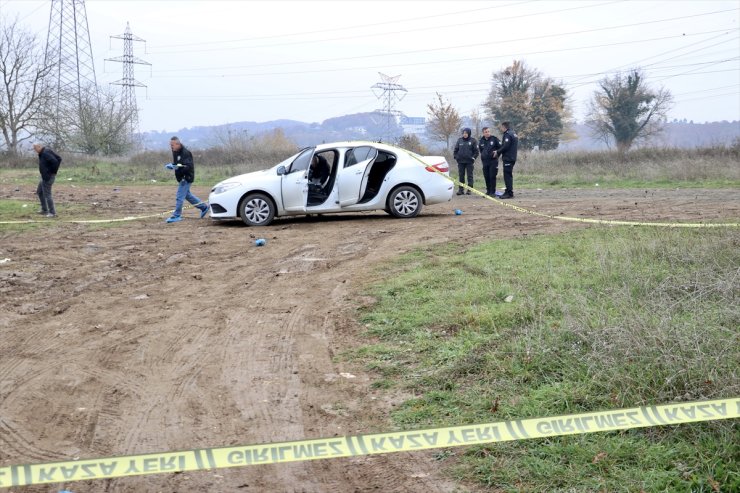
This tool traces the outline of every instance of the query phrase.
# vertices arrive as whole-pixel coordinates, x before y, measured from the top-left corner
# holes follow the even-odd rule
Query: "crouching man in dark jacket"
[[[41,208],[38,212],[46,217],[56,217],[55,205],[52,196],[52,186],[54,182],[62,160],[63,159],[51,149],[45,147],[41,144],[37,143],[32,145],[39,158],[39,170],[41,178],[37,188],[37,193],[40,202]]]
[[[517,159],[518,139],[517,135],[510,127],[510,121],[500,123],[499,128],[503,133],[501,141],[501,148],[494,154],[501,157],[503,168],[503,173],[506,189],[504,193],[500,198],[505,199],[514,198],[513,185],[513,169]]]
[[[465,175],[467,172],[467,182],[469,187],[473,188],[474,183],[473,172],[474,163],[478,155],[478,147],[475,138],[471,137],[471,132],[470,128],[463,128],[462,137],[458,139],[454,148],[453,157],[458,164],[459,178],[460,183],[465,183]],[[464,191],[462,186],[460,186],[456,195],[462,195]],[[471,194],[469,189],[466,194]]]

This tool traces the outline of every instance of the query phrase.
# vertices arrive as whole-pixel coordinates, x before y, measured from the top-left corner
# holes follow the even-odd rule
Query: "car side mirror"
[[[282,165],[277,168],[277,175],[281,176],[286,174],[286,170],[285,166],[282,166]]]

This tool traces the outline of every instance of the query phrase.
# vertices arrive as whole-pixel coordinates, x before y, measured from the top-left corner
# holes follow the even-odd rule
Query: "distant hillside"
[[[240,134],[247,136],[254,136],[280,128],[291,139],[301,147],[326,142],[358,139],[375,140],[384,133],[385,118],[376,113],[358,113],[331,118],[319,123],[308,123],[292,120],[277,120],[266,122],[238,122],[216,126],[184,128],[173,132],[148,132],[141,134],[144,147],[148,149],[167,149],[170,136],[177,135],[191,148],[203,148],[216,145],[227,140],[229,135]],[[740,121],[731,121],[700,123],[688,122],[684,120],[667,123],[662,135],[652,140],[649,145],[663,147],[693,148],[714,145],[728,145],[740,139]],[[573,128],[578,138],[569,142],[561,143],[560,150],[607,150],[606,144],[592,137],[588,128],[583,124],[578,124]],[[421,141],[434,148],[437,144],[433,142],[428,142],[424,135],[419,135]],[[391,130],[394,135],[402,135],[402,129],[397,125]]]
[[[237,122],[217,126],[185,128],[172,132],[146,132],[141,134],[143,144],[146,149],[156,149],[167,148],[170,136],[176,135],[191,148],[203,148],[212,146],[227,140],[229,133],[243,134],[249,136],[254,136],[280,128],[291,139],[302,147],[324,142],[361,139],[375,140],[384,133],[385,118],[376,113],[358,113],[328,119],[321,123],[308,123],[291,120],[277,120],[266,122]],[[402,129],[396,125],[392,130],[395,135],[402,135]]]

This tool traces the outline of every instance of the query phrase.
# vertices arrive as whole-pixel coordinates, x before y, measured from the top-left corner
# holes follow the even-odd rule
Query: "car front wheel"
[[[417,216],[421,210],[422,206],[422,202],[420,194],[416,189],[410,186],[401,186],[390,193],[388,200],[388,209],[391,215],[398,218],[409,218]]]
[[[264,194],[259,193],[255,193],[249,195],[241,201],[239,212],[241,218],[246,225],[251,226],[264,226],[268,225],[273,221],[275,214],[275,207],[271,199]]]

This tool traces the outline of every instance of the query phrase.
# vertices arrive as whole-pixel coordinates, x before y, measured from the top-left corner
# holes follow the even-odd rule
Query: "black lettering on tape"
[[[516,420],[515,423],[521,435],[525,438],[530,438],[530,437],[523,424],[523,420]]]
[[[331,449],[333,453],[330,455],[335,456],[342,456],[346,453],[342,450],[341,446],[342,442],[340,440],[336,440],[328,443],[328,444]]]
[[[309,458],[313,457],[313,450],[310,444],[298,444],[294,446],[293,454],[295,458],[300,459],[305,458]]]
[[[107,464],[103,462],[99,463],[102,473],[106,476],[112,476],[118,464],[118,461],[114,461]]]
[[[727,415],[727,408],[726,403],[722,403],[718,404],[711,404],[712,408],[721,416],[726,417]]]
[[[500,441],[501,437],[497,426],[486,426],[482,427],[475,427],[477,437],[479,441]],[[430,445],[436,445],[436,441]]]
[[[405,436],[403,435],[399,435],[401,436],[393,437],[388,437],[388,440],[391,444],[396,450],[404,450]]]
[[[350,452],[351,457],[352,456],[357,456],[358,454],[351,437],[350,436],[346,436],[345,438],[345,442]]]
[[[692,419],[696,419],[696,406],[691,405],[693,406],[683,406],[680,408],[685,415]]]
[[[511,421],[507,421],[505,424],[507,430],[513,439],[517,440],[521,438],[515,432]]]
[[[236,450],[227,454],[227,462],[232,465],[240,465],[244,463],[244,453],[240,451]]]
[[[371,437],[370,441],[373,452],[384,451],[386,450],[384,445],[385,439],[385,437],[380,437],[379,439],[373,438]]]
[[[369,454],[369,451],[364,441],[364,437],[362,436],[357,436],[356,438],[358,443],[360,446],[361,452],[364,454]]]
[[[666,422],[663,418],[658,411],[656,406],[651,406],[650,408],[652,411],[657,421],[661,424],[666,424]]]
[[[461,430],[462,439],[464,443],[468,443],[477,441],[476,440],[477,436],[474,429],[470,428],[465,428]]]
[[[651,416],[646,407],[641,407],[640,410],[642,414],[648,422],[652,425],[656,425],[656,423]]]
[[[457,437],[454,430],[449,430],[447,444],[449,445],[462,443],[462,440],[458,438]]]
[[[323,457],[328,456],[328,453],[326,449],[326,443],[317,443],[313,445],[314,451],[314,455],[317,457]]]
[[[631,420],[632,425],[639,426],[643,424],[643,422],[638,419],[638,411],[629,411],[626,413],[627,417]],[[656,413],[657,415],[657,410]]]
[[[86,478],[97,477],[98,475],[95,471],[94,473],[95,464],[81,464],[81,468],[83,472],[83,476],[81,477]]]
[[[210,468],[216,468],[217,466],[213,453],[212,448],[207,448],[209,449],[205,449],[206,458],[207,458],[209,465]]]
[[[129,463],[129,467],[126,470],[124,474],[134,473],[135,474],[140,474],[141,472],[137,467],[136,463],[136,459],[134,458],[135,459],[130,459]]]
[[[193,452],[196,463],[197,469],[205,469],[202,457],[201,456],[201,451],[198,449],[194,449]]]
[[[48,471],[44,467],[40,467],[38,474],[38,482],[52,482],[57,468],[52,466]]]
[[[548,435],[552,433],[552,428],[549,422],[545,421],[542,421],[537,423],[536,428],[538,432],[539,433],[543,435]]]
[[[594,416],[596,427],[600,429],[611,428],[615,425],[611,415],[597,415]]]

